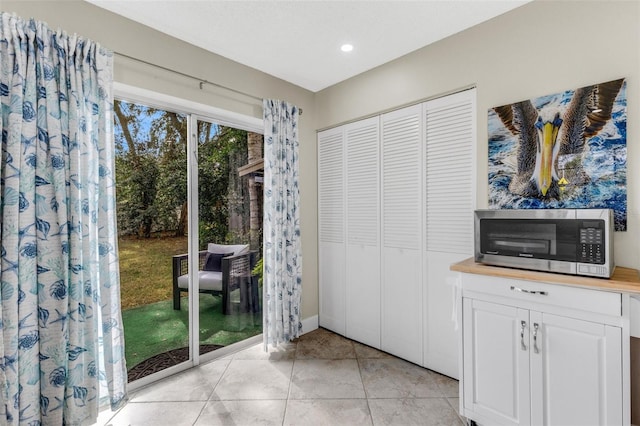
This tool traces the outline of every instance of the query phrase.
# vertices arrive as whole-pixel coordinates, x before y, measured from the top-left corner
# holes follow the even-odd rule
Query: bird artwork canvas
[[[488,145],[489,209],[613,208],[616,231],[626,231],[627,215],[626,174],[626,114],[626,79],[620,79],[492,108],[488,112]]]

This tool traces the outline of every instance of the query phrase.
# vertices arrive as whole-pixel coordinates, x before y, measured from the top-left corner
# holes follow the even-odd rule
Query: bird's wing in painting
[[[599,133],[611,116],[615,100],[625,79],[621,79],[585,87],[576,90],[564,115],[564,127],[559,151],[559,155],[583,153],[585,141]]]
[[[494,108],[496,113],[503,123],[518,139],[516,154],[516,172],[509,186],[509,190],[513,193],[520,194],[524,194],[530,191],[529,186],[534,171],[537,147],[537,135],[535,124],[538,114],[538,112],[530,101],[524,101],[512,104]]]
[[[558,198],[559,194],[558,179],[558,158],[565,158],[564,164],[571,164],[571,176],[567,178],[562,167],[562,183],[566,183],[568,179],[573,179],[574,185],[580,180],[584,180],[582,168],[582,156],[585,152],[586,141],[597,134],[611,118],[614,102],[625,80],[622,79],[580,88],[575,91],[568,106],[563,110],[556,105],[546,105],[538,111],[530,100],[493,108],[506,128],[517,137],[517,165],[516,172],[509,185],[510,193],[543,199]]]

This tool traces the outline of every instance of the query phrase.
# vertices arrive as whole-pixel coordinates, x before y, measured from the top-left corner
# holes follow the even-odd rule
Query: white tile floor
[[[264,353],[260,344],[219,360],[212,361],[138,390],[131,394],[128,404],[116,413],[103,411],[97,424],[118,426],[135,425],[345,425],[464,425],[463,420],[457,415],[459,382],[322,329],[318,329],[281,348]]]

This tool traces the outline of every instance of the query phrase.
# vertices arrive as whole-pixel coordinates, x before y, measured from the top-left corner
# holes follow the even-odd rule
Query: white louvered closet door
[[[425,253],[424,316],[424,366],[458,379],[458,343],[454,324],[451,320],[454,301],[452,285],[455,281],[455,274],[449,270],[449,265],[469,257],[473,252],[473,211],[476,205],[475,194],[476,101],[475,88],[425,103]]]
[[[380,277],[379,174],[379,116],[364,120],[345,126],[346,163],[347,249],[346,286],[346,336],[376,348],[380,348]]]
[[[381,115],[382,179],[382,349],[393,354],[421,365],[423,360],[422,271],[422,182],[423,178],[422,167],[423,123],[422,104]]]
[[[318,160],[319,260],[319,325],[344,335],[345,331],[345,273],[346,269],[345,228],[344,155],[343,128],[337,128],[318,133]]]

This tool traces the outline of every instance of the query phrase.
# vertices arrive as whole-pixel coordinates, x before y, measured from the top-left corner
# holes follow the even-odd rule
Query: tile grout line
[[[214,394],[216,389],[222,378],[229,368],[235,357],[235,352],[220,375],[215,384],[212,388],[211,392],[208,397],[201,409],[192,426],[195,426],[202,415],[207,405],[211,400],[211,399]],[[216,363],[216,360],[211,361]],[[201,364],[197,367],[199,367],[203,364]],[[219,361],[224,361],[223,359]]]
[[[468,424],[465,422],[468,420],[459,413],[459,408],[454,407],[452,402],[451,401],[452,397],[446,397],[445,399],[454,411],[458,417],[461,421],[463,425]]]
[[[366,388],[364,382],[362,375],[362,371],[361,360],[358,356],[358,354],[356,350],[355,351],[355,346],[352,341],[353,348],[356,357],[356,361],[358,366],[358,370],[362,384],[367,408],[371,422],[372,425],[374,425],[374,421],[372,412],[370,406],[369,400],[369,396]]]
[[[284,410],[282,420],[282,425],[284,426],[285,421],[290,397],[293,378],[293,375],[297,358],[297,354],[299,346],[299,340],[296,344],[291,370],[289,381],[289,384],[287,392],[287,398],[285,399]]]

